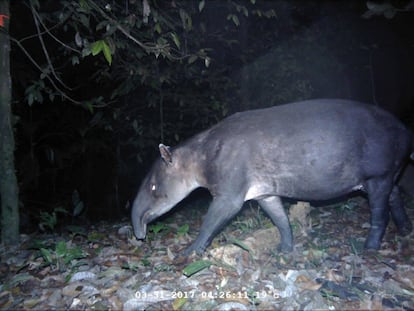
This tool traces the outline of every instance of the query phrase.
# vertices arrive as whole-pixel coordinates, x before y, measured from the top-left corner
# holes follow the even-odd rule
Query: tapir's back
[[[300,184],[310,191],[315,191],[319,188],[328,189],[326,182],[330,183],[338,177],[342,180],[338,193],[356,186],[368,175],[380,175],[404,160],[409,154],[411,146],[411,138],[409,133],[397,119],[387,112],[374,106],[346,100],[337,100],[323,99],[321,100],[311,100],[267,108],[237,113],[225,119],[196,138],[208,163],[213,163],[215,167],[208,173],[229,172],[239,170],[258,179],[289,179],[289,184],[306,180]]]
[[[409,144],[410,135],[401,122],[387,112],[374,106],[347,100],[327,99],[305,101],[262,109],[240,112],[230,116],[200,135],[196,139],[203,140],[203,144],[211,144],[211,148],[223,144],[231,145],[234,149],[253,144],[258,144],[265,148],[286,148],[290,145],[317,143],[319,138],[334,140],[330,143],[343,143],[349,146],[359,143],[363,143],[367,140],[384,142],[388,139],[394,143]]]
[[[231,136],[240,134],[245,135],[249,133],[268,133],[270,136],[276,133],[280,134],[284,131],[288,134],[294,131],[302,132],[327,130],[334,131],[348,130],[345,132],[367,130],[381,128],[396,127],[405,132],[404,126],[393,116],[387,112],[372,105],[365,104],[349,100],[329,99],[320,99],[318,100],[310,100],[261,109],[240,112],[230,116],[212,128],[212,135],[216,132],[220,135],[227,135]],[[341,131],[341,135],[346,134]]]

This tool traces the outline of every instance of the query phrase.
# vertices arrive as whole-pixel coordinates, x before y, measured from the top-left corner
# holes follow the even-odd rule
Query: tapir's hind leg
[[[202,254],[206,248],[212,241],[215,236],[226,223],[230,220],[241,210],[243,203],[243,199],[233,198],[226,196],[215,196],[213,200],[204,219],[198,236],[191,246],[184,251],[183,255],[189,255],[193,250],[198,254]]]
[[[280,198],[276,196],[272,196],[264,199],[258,200],[259,205],[261,206],[271,219],[280,232],[281,240],[278,249],[283,252],[288,252],[292,251],[293,247],[293,238],[291,228],[288,217],[285,211],[282,203]]]
[[[412,224],[408,217],[408,216],[403,205],[403,201],[401,197],[399,189],[397,185],[394,185],[389,200],[391,215],[400,235],[404,236],[409,234],[412,230]]]
[[[383,238],[387,226],[389,221],[390,208],[389,207],[389,198],[391,193],[392,187],[392,178],[385,177],[377,178],[372,178],[366,182],[366,189],[368,193],[368,196],[371,214],[371,221],[370,219],[371,226],[365,244],[365,248],[370,249],[374,249],[376,250],[380,248],[382,238]]]

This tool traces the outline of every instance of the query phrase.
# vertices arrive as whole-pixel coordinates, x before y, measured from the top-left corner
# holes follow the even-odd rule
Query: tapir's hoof
[[[398,231],[399,235],[403,236],[407,236],[408,235],[412,232],[413,228],[411,221],[407,220],[407,222],[401,227],[400,227]]]
[[[293,245],[291,244],[286,244],[280,243],[277,248],[278,252],[287,253],[289,253],[293,251]]]
[[[364,247],[365,249],[370,250],[379,250],[380,248],[381,242],[379,241],[366,240]]]
[[[201,246],[199,246],[192,244],[192,245],[183,251],[182,254],[184,256],[190,256],[194,250],[197,255],[203,255],[205,248]]]
[[[193,251],[194,250],[190,247],[186,249],[182,252],[183,253],[181,254],[184,258],[185,257],[191,256],[190,255]]]

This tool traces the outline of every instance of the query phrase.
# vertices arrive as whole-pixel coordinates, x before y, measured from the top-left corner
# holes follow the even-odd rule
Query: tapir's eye
[[[151,184],[151,189],[150,187],[151,192],[155,192],[157,189],[156,185],[155,184]]]
[[[161,193],[160,194],[160,190],[157,184],[154,183],[150,185],[150,189],[151,193],[152,196],[157,199],[159,198],[166,197],[166,196]]]

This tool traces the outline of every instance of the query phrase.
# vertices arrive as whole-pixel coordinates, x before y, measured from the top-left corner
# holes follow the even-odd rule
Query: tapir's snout
[[[146,226],[145,224],[141,225],[137,225],[133,224],[134,230],[134,234],[136,238],[136,239],[141,240],[145,239],[146,235]]]
[[[140,201],[136,200],[133,205],[131,217],[133,228],[134,233],[135,237],[139,240],[141,240],[145,239],[146,235],[146,223],[144,219],[145,218],[142,212],[139,208],[139,202]]]

